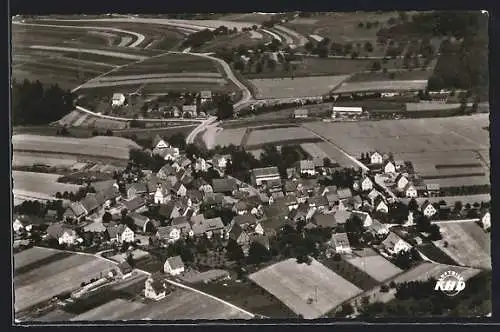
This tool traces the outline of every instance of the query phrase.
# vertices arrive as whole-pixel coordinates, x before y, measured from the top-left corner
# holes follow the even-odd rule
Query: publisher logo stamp
[[[465,289],[465,281],[463,277],[458,273],[454,271],[447,271],[441,274],[435,285],[435,290],[440,290],[445,294],[449,296],[454,296],[461,292],[461,291]]]

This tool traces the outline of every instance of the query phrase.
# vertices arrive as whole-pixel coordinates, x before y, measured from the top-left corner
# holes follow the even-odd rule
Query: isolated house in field
[[[165,297],[168,289],[167,284],[163,276],[159,273],[155,273],[150,276],[145,282],[145,292],[144,294],[146,298],[152,299],[157,301]]]
[[[388,174],[397,172],[396,171],[396,168],[394,163],[392,161],[388,160],[387,160],[384,165],[384,173]]]
[[[113,242],[115,241],[119,243],[124,243],[122,242],[130,243],[134,242],[135,235],[133,231],[127,226],[122,224],[118,225],[112,225],[107,228],[107,232],[111,241]]]
[[[306,109],[297,109],[295,110],[293,115],[295,119],[302,118],[307,118],[308,116],[308,110]]]
[[[433,204],[429,202],[425,202],[421,207],[421,210],[424,215],[425,216],[429,218],[433,216],[437,213],[437,211]]]
[[[271,167],[259,168],[251,170],[251,176],[253,185],[259,186],[263,184],[263,182],[265,182],[273,180],[279,180],[280,176],[278,168],[274,166]]]
[[[299,161],[299,173],[302,175],[314,176],[316,174],[314,162],[311,160],[303,160]]]
[[[363,108],[361,107],[344,107],[334,106],[332,109],[332,116],[331,114],[332,119],[335,119],[340,117],[351,116],[359,116],[363,113]]]
[[[119,107],[124,105],[125,104],[126,98],[124,94],[122,93],[114,93],[112,97],[112,106],[115,107]]]
[[[483,229],[487,230],[491,228],[491,215],[489,211],[485,211],[481,214],[480,219],[480,223],[483,228]]]
[[[379,152],[375,151],[370,156],[370,163],[373,164],[383,164],[383,158],[382,156]]]
[[[194,118],[197,116],[197,106],[195,105],[183,105],[182,107],[182,111],[183,117],[187,117]]]
[[[336,253],[343,254],[348,254],[352,253],[352,251],[347,234],[348,233],[333,233],[332,236],[331,240],[331,244],[334,249]]]
[[[200,92],[200,101],[201,103],[205,103],[212,100],[212,91],[208,90],[205,90]]]
[[[397,235],[395,233],[391,232],[387,237],[382,243],[382,244],[385,249],[389,254],[394,255],[399,253],[402,251],[407,251],[411,249],[411,245],[407,242],[405,241]]]
[[[402,173],[398,174],[395,180],[395,184],[396,184],[398,190],[400,191],[404,191],[409,182],[409,181]]]
[[[179,275],[185,271],[185,267],[183,262],[180,256],[173,256],[175,257],[171,257],[167,258],[164,264],[164,272],[170,275],[175,276]]]

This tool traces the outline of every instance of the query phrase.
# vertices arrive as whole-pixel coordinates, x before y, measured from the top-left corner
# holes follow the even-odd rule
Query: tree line
[[[25,80],[21,83],[17,82],[13,79],[12,86],[12,125],[44,125],[60,119],[68,113],[73,110],[76,95],[68,91],[61,89],[57,84],[48,86],[44,85],[39,81],[32,82]]]

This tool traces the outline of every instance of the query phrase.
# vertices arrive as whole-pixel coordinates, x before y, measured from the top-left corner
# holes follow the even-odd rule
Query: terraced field
[[[86,139],[70,138],[65,137],[63,141],[60,137],[50,136],[41,136],[35,135],[21,134],[12,136],[13,147],[14,151],[44,152],[53,153],[58,153],[74,155],[80,155],[97,156],[110,158],[123,159],[127,160],[130,148],[140,148],[135,142],[121,137],[111,137],[99,136]]]

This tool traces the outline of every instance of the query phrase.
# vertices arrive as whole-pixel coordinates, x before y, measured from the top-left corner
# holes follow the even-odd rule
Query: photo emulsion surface
[[[381,317],[491,317],[490,160],[488,74],[488,14],[484,12],[416,11],[408,12],[314,12],[136,15],[132,14],[12,16],[12,147],[13,211],[12,216],[14,315],[17,323],[149,320],[241,320],[342,318],[369,320]]]

